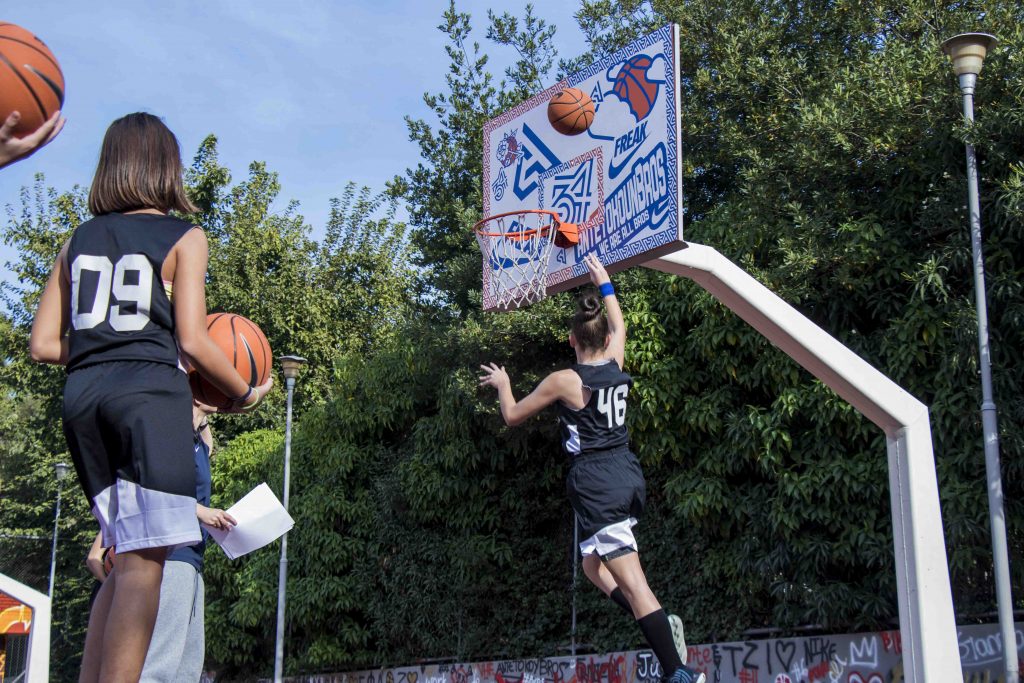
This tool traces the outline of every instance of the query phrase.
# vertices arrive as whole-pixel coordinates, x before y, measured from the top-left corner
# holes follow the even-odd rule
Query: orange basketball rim
[[[579,226],[573,223],[563,223],[555,211],[541,209],[522,209],[486,217],[474,225],[474,231],[481,248],[484,265],[484,301],[492,301],[498,310],[508,310],[543,299],[547,293],[548,262],[555,246],[565,250],[579,242]]]
[[[478,236],[516,240],[525,240],[540,237],[548,237],[552,229],[556,230],[555,245],[561,248],[565,248],[579,244],[579,229],[578,224],[563,222],[555,211],[540,209],[523,209],[486,217],[475,224],[474,229]],[[537,218],[538,227],[525,228],[530,216]],[[517,217],[519,221],[511,221],[511,217]],[[546,221],[548,225],[539,225]],[[511,224],[506,228],[506,221]]]

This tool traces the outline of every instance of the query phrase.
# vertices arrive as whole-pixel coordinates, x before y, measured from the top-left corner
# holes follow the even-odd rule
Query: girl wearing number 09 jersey
[[[188,214],[197,211],[185,194],[178,142],[158,117],[136,112],[113,122],[104,137],[97,169],[89,194],[89,209],[95,217],[79,226],[61,250],[42,295],[32,328],[30,349],[33,360],[67,366],[63,411],[64,431],[80,483],[101,528],[104,546],[118,547],[114,568],[97,596],[91,613],[79,681],[138,681],[156,618],[164,560],[169,549],[199,543],[192,434],[192,398],[186,376],[179,364],[179,351],[187,356],[194,367],[226,395],[236,397],[235,411],[255,407],[273,384],[250,387],[206,334],[205,278],[208,259],[207,241],[202,229],[167,214],[173,210]],[[173,284],[173,300],[164,292],[164,280]]]
[[[633,380],[623,371],[626,331],[622,313],[610,279],[597,257],[592,252],[585,259],[593,284],[598,287],[608,315],[603,312],[596,292],[590,291],[581,296],[568,339],[578,360],[571,368],[551,373],[522,401],[515,401],[505,369],[493,363],[481,366],[480,384],[497,388],[502,416],[509,426],[516,426],[556,402],[563,446],[571,461],[567,482],[567,491],[584,539],[579,545],[586,576],[602,591],[633,616],[658,659],[666,679],[675,683],[704,683],[706,674],[685,667],[678,642],[681,638],[681,622],[672,623],[648,585],[640,562],[633,530],[644,508],[645,484],[638,460],[629,448],[628,432],[625,423],[626,399]]]

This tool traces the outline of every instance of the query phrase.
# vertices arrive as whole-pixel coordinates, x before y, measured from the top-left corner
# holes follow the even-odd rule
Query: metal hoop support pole
[[[693,280],[885,432],[888,452],[896,577],[905,680],[909,683],[955,680],[962,670],[954,615],[929,418],[927,407],[713,248],[691,243],[684,249],[649,262],[646,266]]]

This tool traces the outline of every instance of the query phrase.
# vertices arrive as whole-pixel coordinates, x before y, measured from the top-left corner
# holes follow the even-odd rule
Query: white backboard
[[[582,257],[594,250],[611,273],[683,247],[680,159],[677,27],[669,25],[594,63],[488,122],[484,128],[483,215],[488,216],[525,209],[556,210],[562,221],[580,224],[580,244],[564,249],[555,247],[550,259],[547,291],[551,293],[577,286],[588,279]],[[562,135],[550,125],[547,114],[548,101],[568,86],[578,88],[593,99],[596,117],[589,129],[578,135]],[[484,308],[490,310],[498,306],[486,276],[484,280]],[[502,270],[506,265],[484,253],[483,269]]]

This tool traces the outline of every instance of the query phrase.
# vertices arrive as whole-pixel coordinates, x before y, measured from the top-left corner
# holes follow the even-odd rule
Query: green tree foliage
[[[555,29],[536,16],[529,4],[522,20],[507,14],[490,14],[489,39],[517,50],[518,59],[506,70],[506,79],[497,84],[487,68],[488,58],[477,43],[470,44],[471,23],[469,14],[458,12],[452,0],[439,29],[450,38],[446,51],[450,61],[446,78],[449,92],[425,94],[425,103],[438,120],[436,125],[407,117],[410,139],[420,147],[421,162],[391,184],[391,192],[406,199],[411,221],[416,227],[411,236],[419,265],[425,267],[425,280],[432,294],[453,305],[456,312],[466,313],[474,307],[472,290],[479,289],[479,259],[471,229],[480,218],[482,199],[480,184],[483,149],[482,128],[487,120],[534,93],[548,76],[557,56],[551,42]]]
[[[367,353],[388,334],[389,326],[404,315],[414,274],[411,267],[404,224],[395,220],[396,200],[374,195],[349,183],[339,199],[333,200],[324,240],[317,243],[293,201],[281,213],[271,210],[281,191],[277,176],[258,161],[250,165],[248,178],[231,187],[229,172],[218,163],[215,137],[209,136],[202,144],[186,177],[188,186],[202,211],[192,218],[207,231],[211,251],[207,295],[208,310],[236,312],[259,323],[275,353],[301,355],[311,363],[297,394],[298,411],[325,400],[333,381],[333,358],[341,351],[357,349]],[[276,390],[263,409],[249,417],[214,420],[222,439],[259,427],[281,426],[285,392]]]
[[[386,661],[411,661],[433,652],[466,656],[552,650],[564,635],[557,627],[566,619],[569,548],[558,541],[571,531],[571,519],[562,499],[561,458],[552,445],[556,436],[549,422],[514,431],[501,428],[494,418],[490,400],[479,398],[472,369],[506,345],[523,345],[522,358],[538,366],[550,364],[555,331],[513,327],[508,316],[443,329],[423,321],[405,328],[389,346],[371,357],[350,353],[339,365],[337,394],[330,403],[307,413],[297,428],[293,445],[291,510],[298,523],[289,536],[288,668],[293,671],[327,670]],[[233,588],[240,576],[247,582],[244,614],[233,591],[213,599],[212,613],[222,617],[210,627],[228,635],[221,644],[211,645],[211,656],[244,672],[272,648],[273,632],[264,627],[274,616],[275,577],[267,568],[277,560],[273,553],[260,553],[236,562],[233,570],[218,556],[212,569]],[[265,450],[259,476],[279,483],[277,444]],[[238,439],[221,456],[225,463],[250,462],[248,441]],[[218,466],[218,480],[235,481],[241,477]],[[518,389],[539,378],[526,376]]]

